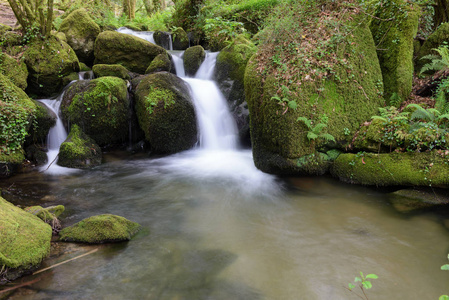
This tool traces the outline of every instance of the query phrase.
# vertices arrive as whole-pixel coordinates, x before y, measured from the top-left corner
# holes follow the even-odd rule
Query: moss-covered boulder
[[[69,227],[63,229],[60,233],[60,241],[88,243],[94,244],[112,242],[128,241],[137,233],[140,228],[140,225],[134,222],[130,221],[123,217],[109,214],[104,214],[87,218]]]
[[[265,172],[279,174],[309,174],[307,170],[313,170],[313,174],[321,174],[326,171],[328,164],[317,151],[326,151],[332,148],[344,149],[352,139],[345,132],[354,132],[364,122],[377,113],[378,107],[384,105],[382,83],[382,76],[376,52],[376,48],[365,16],[361,11],[353,10],[340,21],[336,15],[339,11],[332,8],[325,11],[334,18],[338,19],[343,29],[352,34],[342,35],[334,31],[336,27],[328,26],[326,33],[329,38],[323,33],[322,23],[313,21],[299,37],[299,41],[292,40],[290,44],[286,40],[283,45],[298,45],[294,47],[290,46],[284,51],[279,51],[278,37],[270,35],[270,27],[266,42],[247,64],[244,80],[245,94],[250,114],[250,126],[255,166]],[[299,8],[304,10],[304,17],[318,14],[323,8],[314,4],[306,4],[314,7]],[[287,13],[306,3],[292,3],[294,9],[289,9]],[[304,159],[314,154],[314,160]],[[330,37],[335,35],[339,37],[337,41]],[[307,122],[298,121],[299,116]],[[328,134],[335,138],[334,143]],[[307,34],[314,37],[306,39]],[[316,164],[320,165],[323,169],[317,168]],[[308,22],[307,18],[300,22]]]
[[[162,71],[173,73],[176,71],[173,63],[170,59],[170,57],[166,54],[160,54],[152,61],[145,72],[145,74],[149,74],[159,72],[164,72]]]
[[[23,37],[19,32],[15,31],[6,31],[4,34],[0,35],[0,42],[2,42],[2,45],[7,51],[11,50],[7,48],[10,48],[23,45],[24,41]]]
[[[442,45],[446,42],[449,42],[449,23],[443,23],[431,34],[420,48],[417,57],[415,61],[416,71],[420,71],[423,65],[427,63],[431,63],[429,59],[423,59],[423,57],[432,54],[436,55],[437,53],[432,50],[435,49]]]
[[[199,46],[194,46],[187,49],[184,54],[184,63],[185,73],[188,77],[189,76],[193,77],[196,73],[205,59],[206,55],[204,48],[202,46],[198,45]]]
[[[94,53],[95,55],[95,64],[121,64],[129,70],[138,73],[143,74],[152,61],[157,55],[166,53],[166,50],[145,40],[134,36],[113,31],[106,31],[99,34],[96,40]]]
[[[2,35],[6,33],[7,31],[11,31],[12,29],[12,27],[8,25],[2,24],[0,22],[0,35]]]
[[[3,272],[0,276],[0,283],[4,283],[4,281],[15,279],[30,269],[35,269],[47,255],[50,250],[50,244],[52,233],[51,227],[35,216],[17,207],[0,197],[0,268]]]
[[[70,132],[66,140],[61,144],[58,159],[58,165],[65,167],[82,169],[86,168],[90,168],[101,164],[102,160],[102,153],[100,148],[93,139],[88,136],[75,124],[71,128]]]
[[[441,192],[437,190],[411,189],[404,189],[388,194],[389,200],[397,211],[403,213],[408,213],[428,209],[437,207],[449,204],[449,197],[446,192]]]
[[[22,147],[28,132],[35,116],[36,110],[36,104],[26,95],[24,91],[15,85],[5,76],[0,73],[0,176],[10,176],[14,171],[24,160],[24,153]]]
[[[240,138],[243,144],[250,145],[249,112],[245,97],[244,84],[244,78],[246,66],[251,56],[255,53],[257,49],[254,44],[242,36],[238,36],[231,44],[226,47],[218,54],[217,59],[214,76],[223,94],[228,101],[231,110],[237,123]]]
[[[23,60],[17,60],[8,55],[4,53],[0,53],[0,72],[11,80],[15,85],[24,90],[25,90],[27,86],[27,82],[28,72],[26,64]]]
[[[103,146],[119,144],[128,140],[129,102],[127,95],[127,86],[125,81],[116,77],[102,77],[89,81],[79,81],[73,84],[65,93],[61,105],[61,110],[62,118],[67,128],[71,125],[76,124],[99,145]]]
[[[148,75],[140,81],[135,91],[136,101],[136,112],[141,129],[144,131],[146,140],[150,143],[151,148],[154,152],[163,154],[174,153],[189,149],[194,146],[197,141],[197,130],[196,117],[194,108],[187,85],[178,77],[170,73],[163,72]]]
[[[78,59],[88,65],[92,65],[94,60],[94,46],[96,38],[101,32],[100,28],[90,17],[88,13],[83,7],[70,13],[62,22],[60,26],[59,31],[64,33],[67,39],[67,43],[72,47],[78,57]]]
[[[45,144],[49,131],[56,123],[57,115],[42,103],[34,100],[31,100],[36,104],[35,116],[35,120],[29,131],[29,135],[27,137],[26,141],[26,145],[29,145],[35,143]]]
[[[189,46],[189,39],[187,34],[184,30],[183,28],[179,27],[172,31],[173,49],[174,50],[186,50]]]
[[[171,44],[172,44],[171,35],[169,32],[159,31],[155,31],[153,35],[153,38],[156,44],[164,48],[165,49],[170,50]]]
[[[441,151],[433,151],[431,152],[417,152],[376,154],[372,153],[354,154],[347,153],[339,155],[335,161],[331,169],[331,174],[343,181],[363,185],[386,186],[418,186],[449,187],[449,156]]]
[[[96,78],[102,77],[109,76],[117,77],[125,80],[129,80],[131,78],[127,69],[121,65],[117,64],[110,65],[104,64],[98,64],[93,66],[92,70]]]
[[[405,100],[411,94],[414,67],[413,64],[413,45],[414,39],[417,33],[420,9],[417,5],[411,5],[408,1],[402,0],[390,0],[386,1],[382,1],[382,5],[378,5],[376,10],[373,14],[377,17],[372,19],[371,28],[375,43],[380,50],[377,52],[381,66],[384,86],[384,95],[389,104],[399,107],[398,99]],[[394,101],[389,100],[394,93],[401,98],[394,97]],[[388,19],[392,21],[384,21]]]
[[[55,36],[51,36],[46,40],[34,39],[31,44],[24,53],[24,59],[29,71],[27,92],[39,95],[50,95],[59,92],[63,87],[63,77],[69,75],[70,73],[79,71],[79,61],[73,49],[66,43],[57,39]]]

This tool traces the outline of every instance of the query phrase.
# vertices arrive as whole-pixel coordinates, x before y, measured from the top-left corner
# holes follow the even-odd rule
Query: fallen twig
[[[63,261],[61,262],[48,267],[37,271],[32,274],[33,275],[35,275],[48,270],[54,268],[58,266],[69,262],[80,258],[91,254],[99,250],[97,248],[78,256],[65,261]]]
[[[0,289],[0,294],[3,293],[17,289],[25,286],[33,284],[41,280],[39,279],[41,278],[36,278],[38,279],[35,279],[31,281],[8,288],[1,290]]]

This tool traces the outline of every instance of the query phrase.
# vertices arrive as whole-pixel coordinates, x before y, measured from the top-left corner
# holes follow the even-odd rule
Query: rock
[[[118,64],[109,65],[105,64],[98,64],[93,66],[92,70],[96,78],[107,76],[111,76],[120,78],[125,80],[129,80],[131,78],[129,74],[129,71],[124,67]]]
[[[445,152],[435,150],[431,152],[417,152],[397,153],[397,152],[382,154],[366,153],[362,155],[347,153],[339,155],[335,161],[331,169],[331,174],[343,181],[355,184],[381,186],[427,186],[448,188],[449,182],[449,165],[447,164],[449,157]]]
[[[56,32],[55,35],[58,39],[67,43],[67,37],[65,33],[63,32]]]
[[[63,77],[69,75],[70,73],[79,71],[79,61],[71,47],[66,43],[57,39],[55,36],[50,36],[47,40],[35,39],[24,53],[25,62],[29,70],[28,85],[27,92],[39,95],[50,95],[59,92],[63,87]]]
[[[173,50],[186,50],[189,46],[189,39],[187,34],[184,30],[183,28],[179,27],[172,31],[173,46]]]
[[[388,195],[389,199],[393,206],[396,210],[402,213],[407,213],[440,206],[449,204],[449,197],[433,190],[432,191],[411,189],[406,190],[399,190]]]
[[[159,31],[155,31],[153,35],[153,38],[157,45],[158,45],[168,50],[170,49],[170,44],[172,43],[171,39],[171,35],[169,32]]]
[[[127,97],[127,86],[125,81],[116,77],[102,77],[89,81],[79,81],[73,84],[65,93],[61,105],[61,110],[62,118],[67,128],[71,125],[76,124],[88,135],[92,138],[101,146],[112,145],[127,141],[129,135],[128,128],[129,101]]]
[[[146,140],[150,143],[152,150],[157,153],[161,153],[165,154],[174,153],[189,149],[195,145],[198,139],[197,134],[197,128],[195,112],[194,108],[187,85],[178,77],[170,73],[163,72],[148,75],[143,78],[137,86],[135,93],[136,103],[136,112],[141,129],[144,131]]]
[[[26,145],[29,145],[35,143],[45,144],[50,129],[55,126],[57,117],[56,114],[39,101],[32,100],[36,106],[35,117],[35,122],[37,126],[32,125],[30,129],[29,134],[26,140]]]
[[[78,59],[88,65],[92,65],[94,61],[94,46],[96,38],[101,32],[100,28],[90,17],[88,13],[83,7],[70,13],[62,22],[58,31],[65,33],[67,39],[67,43],[72,47],[78,57]]]
[[[51,226],[52,230],[55,235],[60,231],[61,227],[58,217],[64,212],[65,208],[63,205],[59,205],[55,206],[51,206],[44,208],[40,206],[36,206],[26,207],[24,210],[36,216],[43,221]]]
[[[80,71],[83,72],[91,71],[91,68],[90,68],[85,64],[82,62],[79,63],[80,69]]]
[[[37,166],[41,166],[47,163],[48,161],[47,152],[46,154],[47,149],[42,146],[38,144],[31,144],[30,146],[26,147],[25,151],[26,153],[26,159],[27,159],[32,162]]]
[[[256,46],[242,36],[238,36],[233,42],[222,50],[218,55],[214,75],[214,77],[218,83],[220,89],[225,97],[228,101],[230,108],[238,127],[241,144],[249,146],[251,145],[249,123],[249,112],[247,103],[245,99],[244,82],[245,69],[248,62],[251,57],[257,50]]]
[[[24,90],[25,90],[27,86],[27,82],[28,72],[26,64],[22,59],[18,61],[10,56],[4,53],[0,53],[0,72],[11,80],[15,85]]]
[[[58,164],[59,165],[64,167],[84,169],[93,167],[101,164],[102,160],[102,153],[100,147],[96,144],[94,140],[81,131],[78,125],[74,124],[71,128],[70,132],[66,140],[61,144],[59,153]]]
[[[24,44],[24,40],[21,34],[15,31],[6,31],[0,38],[0,42],[2,42],[2,46],[5,47],[9,47],[20,46]]]
[[[427,59],[423,59],[423,57],[432,54],[436,55],[437,53],[433,50],[445,44],[443,43],[449,41],[449,23],[443,23],[431,34],[420,48],[415,62],[416,67],[416,71],[420,71],[423,65],[431,61]]]
[[[199,46],[194,46],[187,49],[184,54],[184,66],[186,75],[189,76],[194,77],[201,65],[204,61],[206,56],[206,54],[203,47],[198,45]]]
[[[37,217],[17,207],[0,197],[0,268],[3,272],[0,276],[0,283],[5,283],[5,280],[13,280],[20,276],[27,271],[35,269],[47,255],[50,250],[50,244],[52,233],[51,227],[47,224],[43,222]]]
[[[165,49],[140,38],[134,36],[113,31],[106,31],[99,34],[95,43],[95,64],[120,64],[132,72],[143,74],[152,61],[157,55],[166,53]]]
[[[257,168],[268,173],[306,175],[308,169],[313,170],[313,174],[321,174],[327,171],[328,164],[317,151],[323,152],[333,148],[344,149],[351,140],[350,136],[345,135],[345,131],[355,132],[361,124],[377,113],[379,107],[385,105],[382,96],[382,76],[374,42],[364,15],[360,12],[352,11],[349,18],[342,19],[343,25],[353,34],[344,36],[344,41],[339,42],[337,54],[346,63],[332,65],[333,74],[302,74],[307,65],[295,64],[276,65],[272,68],[266,63],[260,61],[271,54],[264,52],[263,47],[249,60],[245,72],[244,82],[246,99],[249,109],[251,122],[250,126],[254,160]],[[327,134],[334,136],[336,143],[325,139],[309,139],[308,134],[319,124],[327,124]],[[289,74],[301,74],[301,81],[290,83],[277,75],[284,70],[288,70]],[[299,47],[295,49],[299,57],[306,56],[313,50]],[[310,120],[310,128],[303,122],[298,121],[299,116]],[[322,168],[304,166],[304,162],[320,164]],[[307,30],[322,30],[319,28],[311,27]],[[316,154],[314,159],[310,160],[310,154]],[[354,55],[350,53],[363,53],[363,55]]]
[[[172,62],[167,54],[160,54],[153,60],[145,72],[145,74],[149,74],[159,72],[164,72],[162,71],[173,73],[177,72],[176,71],[173,62]]]
[[[60,240],[70,242],[78,242],[96,244],[101,243],[126,241],[130,240],[132,236],[136,234],[140,228],[140,225],[125,218],[109,214],[104,214],[87,218],[69,227],[63,229],[60,233]]]
[[[0,23],[0,35],[2,35],[6,33],[8,31],[12,31],[12,27],[7,25],[3,24]]]
[[[395,93],[399,96],[402,101],[406,100],[409,96],[412,90],[413,70],[413,44],[418,28],[420,10],[417,5],[414,6],[404,0],[393,0],[385,2],[385,5],[378,5],[377,11],[373,13],[377,18],[373,18],[370,27],[374,37],[374,41],[378,48],[383,50],[377,52],[382,72],[384,87],[384,96],[389,105],[399,107],[401,103],[396,100],[390,101],[391,96]],[[390,22],[382,21],[394,17],[394,21]]]

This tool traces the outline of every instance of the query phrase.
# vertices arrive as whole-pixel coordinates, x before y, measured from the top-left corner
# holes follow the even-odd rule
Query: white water
[[[116,31],[121,33],[133,35],[143,39],[150,42],[154,44],[156,44],[153,37],[154,32],[148,32],[150,31],[144,32],[145,31],[140,32],[138,31],[134,31],[125,27],[122,27],[116,30]]]

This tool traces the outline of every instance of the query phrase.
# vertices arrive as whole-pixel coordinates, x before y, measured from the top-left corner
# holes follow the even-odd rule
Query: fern
[[[410,118],[410,120],[414,120],[431,121],[435,120],[436,116],[435,113],[439,113],[439,111],[434,109],[426,109],[422,107],[418,104],[413,103],[408,105],[406,108],[409,109],[415,109],[412,114]]]
[[[421,69],[420,74],[424,73],[428,71],[438,71],[449,68],[449,48],[446,46],[441,46],[432,50],[437,51],[439,55],[432,55],[434,54],[424,56],[420,59],[430,60],[430,62],[424,65]]]
[[[439,110],[442,114],[449,113],[449,105],[448,101],[449,95],[449,78],[445,78],[447,79],[442,80],[439,85],[436,92],[435,101],[435,108]]]

